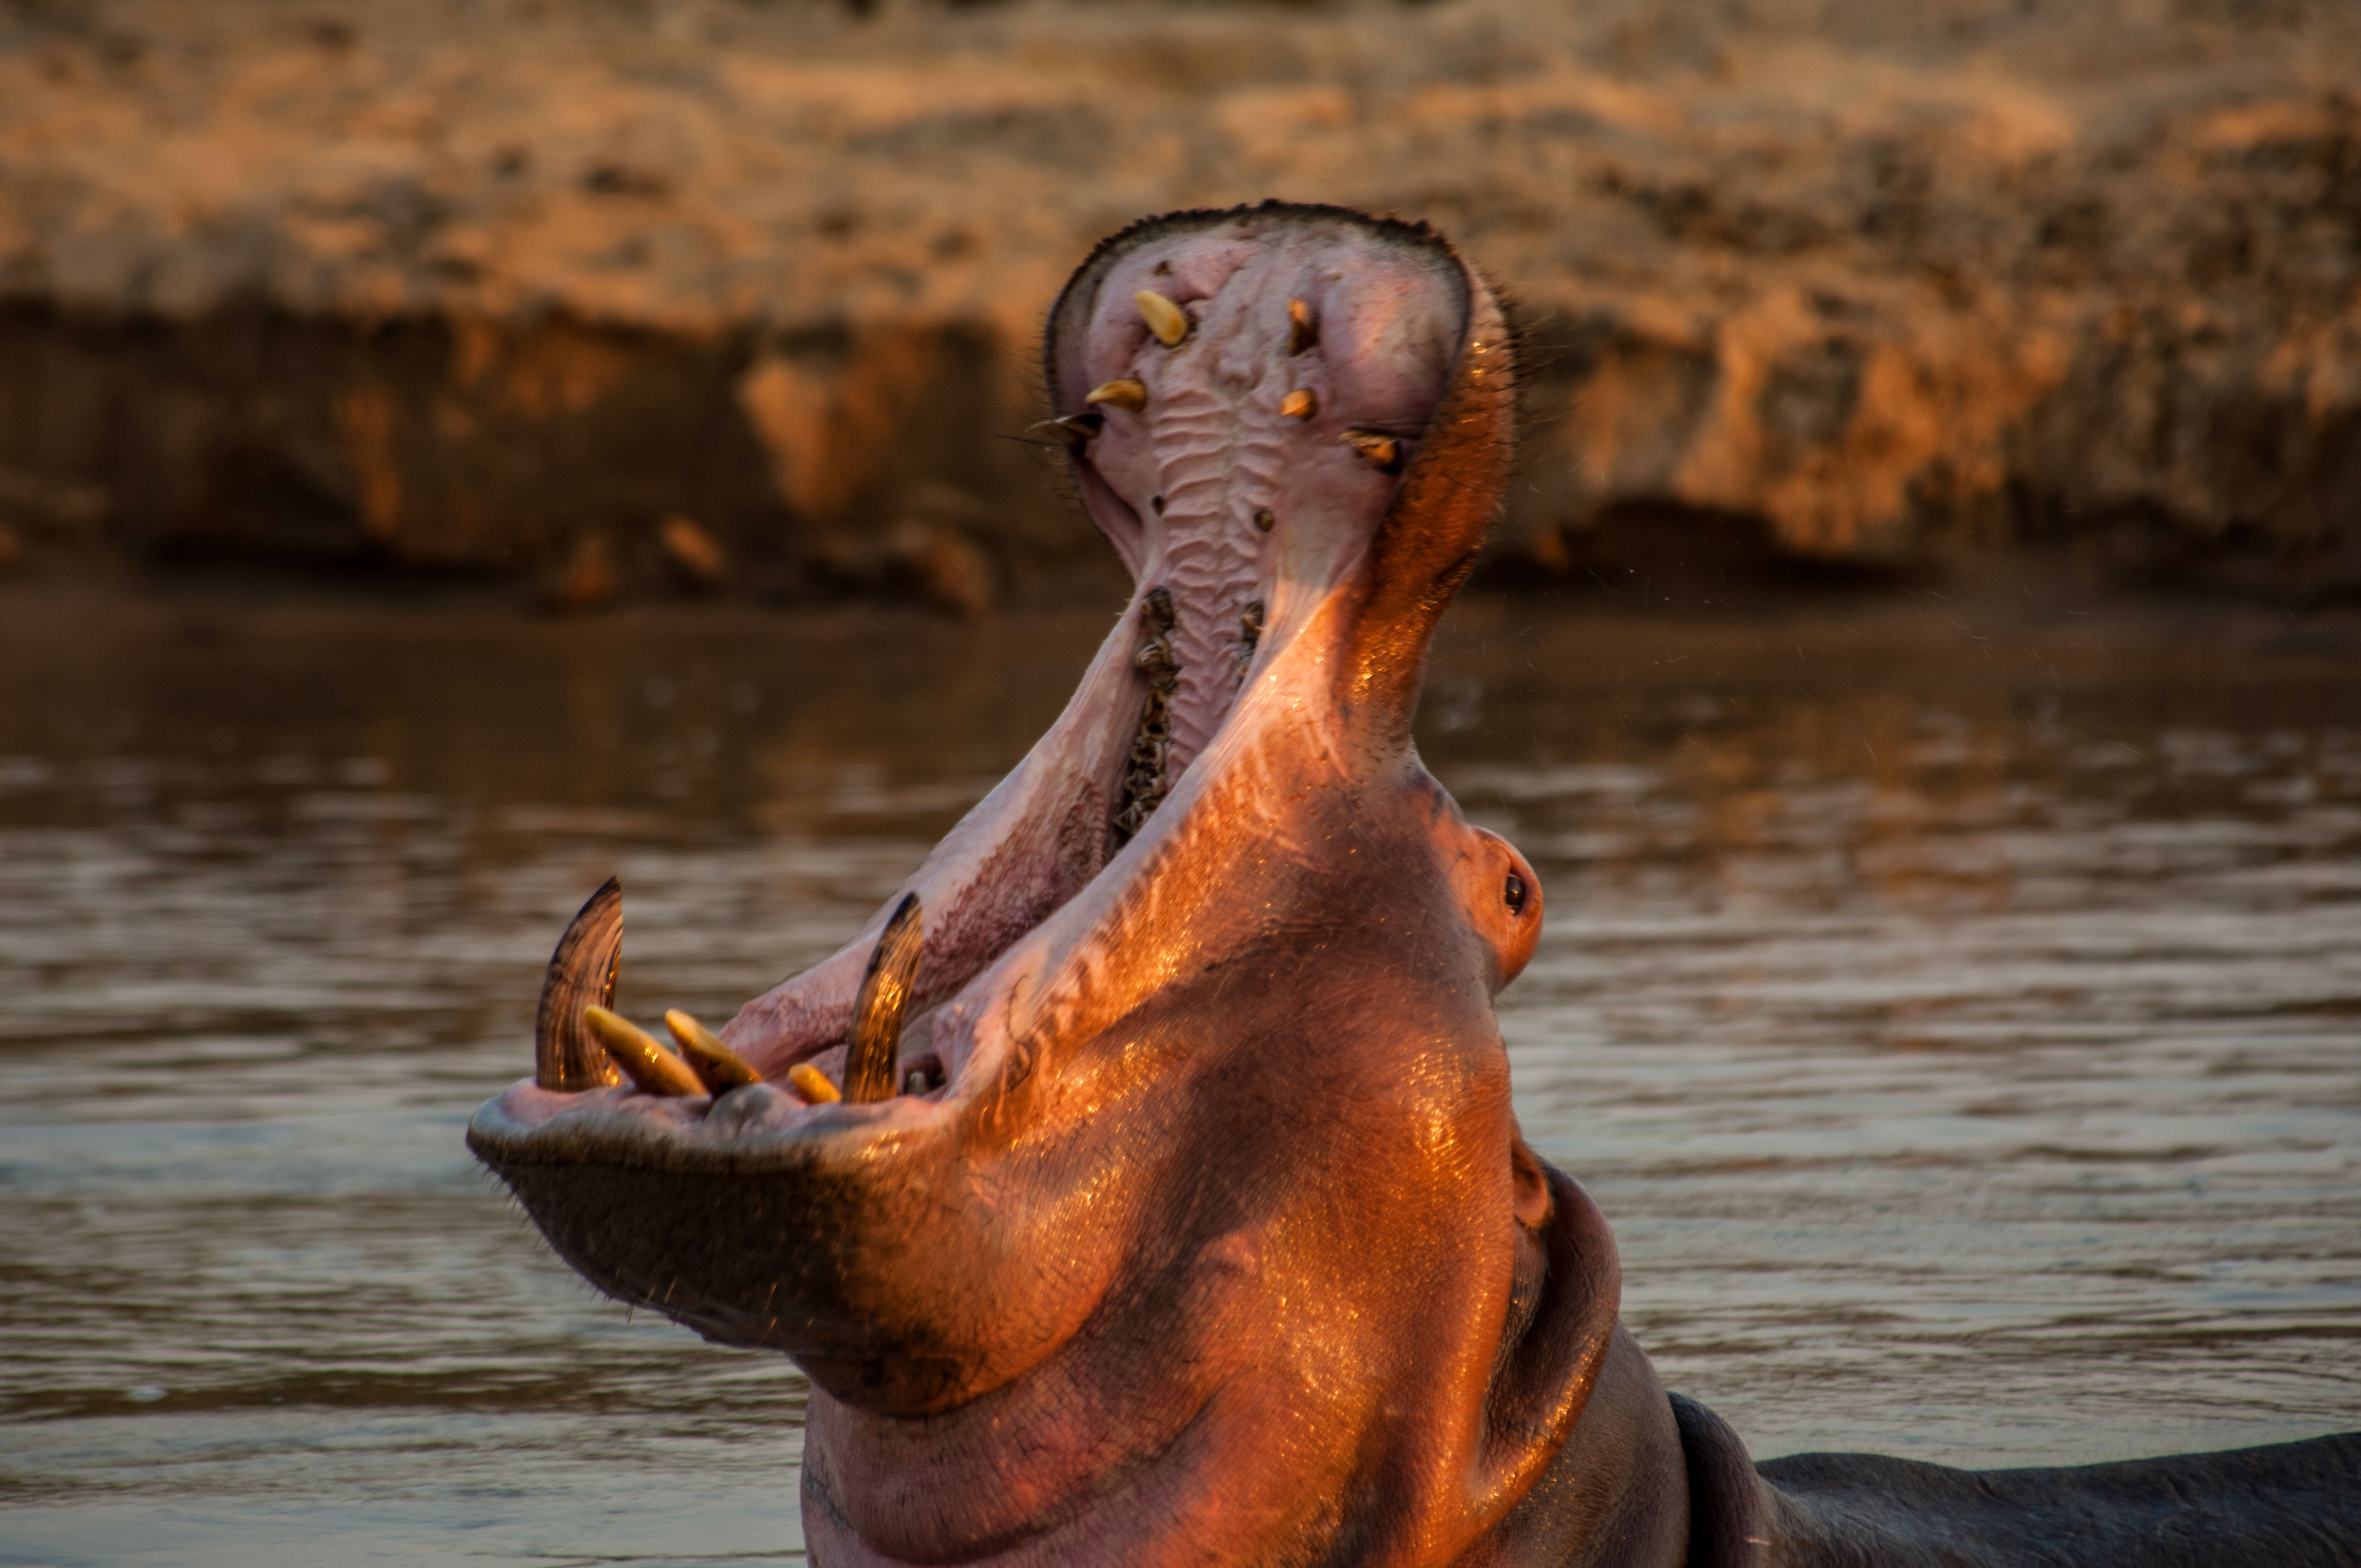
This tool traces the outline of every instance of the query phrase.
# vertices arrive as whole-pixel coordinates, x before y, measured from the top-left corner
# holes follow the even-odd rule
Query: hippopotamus
[[[1517,345],[1496,291],[1430,228],[1328,207],[1268,203],[1137,222],[1098,246],[1055,302],[1043,350],[1051,417],[1038,427],[1136,587],[1061,718],[836,955],[747,1003],[718,1035],[674,1012],[668,1046],[611,1011],[622,924],[614,883],[588,903],[553,957],[537,1025],[535,1071],[479,1111],[467,1136],[559,1255],[602,1291],[730,1345],[784,1352],[811,1380],[800,1496],[817,1563],[1493,1565],[2324,1564],[2361,1562],[2361,1436],[2081,1468],[1974,1472],[1850,1453],[1752,1462],[1740,1437],[1702,1405],[1667,1392],[1620,1317],[1618,1251],[1598,1207],[1521,1139],[1494,1002],[1532,956],[1545,908],[1541,878],[1514,846],[1468,821],[1421,762],[1411,734],[1431,633],[1473,563],[1510,472]]]

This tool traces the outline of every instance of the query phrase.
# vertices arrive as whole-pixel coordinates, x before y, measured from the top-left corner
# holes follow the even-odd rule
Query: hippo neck
[[[1315,1373],[1273,1300],[1301,1289],[1299,1278],[1274,1278],[1275,1238],[1235,1230],[1172,1262],[1170,1277],[1110,1302],[1078,1334],[1018,1379],[963,1405],[919,1420],[878,1414],[813,1389],[803,1480],[804,1523],[815,1559],[840,1565],[919,1562],[1031,1568],[1077,1561],[1173,1565],[1202,1561],[1535,1564],[1565,1560],[1555,1521],[1568,1486],[1583,1491],[1587,1516],[1653,1519],[1679,1502],[1657,1496],[1661,1469],[1624,1463],[1635,1411],[1653,1410],[1669,1453],[1678,1453],[1663,1393],[1616,1321],[1620,1278],[1610,1233],[1579,1186],[1552,1171],[1553,1212],[1529,1244],[1540,1267],[1521,1269],[1535,1294],[1521,1310],[1510,1287],[1490,1364],[1472,1389],[1449,1377],[1403,1377],[1367,1408],[1360,1431],[1338,1432],[1308,1377]],[[1336,1456],[1333,1476],[1238,1457],[1307,1450]]]

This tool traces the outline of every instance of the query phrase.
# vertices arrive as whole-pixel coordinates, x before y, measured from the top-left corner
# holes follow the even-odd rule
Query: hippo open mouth
[[[1671,1401],[1617,1320],[1620,1285],[1611,1236],[1581,1189],[1532,1157],[1518,1135],[1492,1000],[1532,954],[1543,905],[1533,869],[1499,837],[1468,826],[1409,739],[1429,638],[1498,505],[1509,462],[1514,364],[1500,310],[1486,285],[1431,231],[1334,209],[1273,204],[1144,222],[1102,244],[1062,292],[1048,330],[1051,439],[1066,445],[1082,501],[1134,576],[1133,598],[1053,729],[836,956],[747,1004],[719,1037],[669,1014],[677,1053],[609,1013],[621,935],[613,883],[588,903],[554,957],[538,1025],[536,1073],[480,1110],[467,1135],[561,1255],[599,1288],[730,1344],[783,1350],[812,1377],[802,1496],[811,1556],[828,1563],[2015,1563],[2016,1556],[1812,1552],[1872,1540],[1979,1541],[1999,1497],[2048,1498],[2045,1486],[1861,1459],[1756,1477],[1735,1437],[1700,1408]],[[2058,1484],[2075,1508],[2150,1548],[2147,1498],[2184,1499],[2196,1481],[2314,1499],[2361,1477],[2354,1444],[2249,1469]]]
[[[1514,367],[1503,315],[1485,283],[1429,230],[1333,209],[1274,204],[1137,224],[1098,247],[1057,302],[1046,341],[1054,420],[1088,510],[1135,576],[1135,595],[1058,723],[839,954],[747,1005],[706,1050],[678,1058],[599,1018],[633,1076],[624,1081],[577,1020],[610,992],[620,917],[611,888],[592,901],[552,963],[536,1075],[483,1108],[468,1135],[564,1256],[602,1288],[731,1344],[783,1349],[814,1378],[806,1522],[817,1551],[934,1561],[1138,1549],[1146,1536],[1308,1543],[1382,1516],[1414,1536],[1465,1539],[1508,1505],[1577,1410],[1613,1328],[1612,1250],[1586,1200],[1521,1149],[1491,999],[1529,957],[1543,913],[1539,879],[1504,840],[1466,824],[1409,740],[1428,639],[1496,509],[1509,462]],[[1242,1442],[1318,1432],[1335,1471],[1185,1486],[1180,1475],[1235,1460]],[[1610,1288],[1572,1290],[1551,1334],[1532,1331],[1552,1274]],[[1379,1455],[1407,1401],[1427,1407],[1423,1437]],[[1338,1279],[1355,1280],[1351,1332],[1334,1311]]]

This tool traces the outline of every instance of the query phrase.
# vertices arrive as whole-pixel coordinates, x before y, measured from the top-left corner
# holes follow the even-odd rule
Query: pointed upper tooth
[[[1317,414],[1318,401],[1316,394],[1309,389],[1299,388],[1288,393],[1280,404],[1279,411],[1283,416],[1301,420],[1307,420]]]
[[[869,961],[858,995],[843,1077],[845,1099],[857,1104],[893,1098],[897,1081],[895,1068],[903,1019],[923,956],[923,918],[919,898],[915,893],[906,895],[885,925]]]
[[[535,1034],[535,1081],[544,1090],[574,1092],[617,1083],[622,1074],[582,1023],[583,1009],[589,1004],[609,1005],[613,999],[622,937],[620,879],[611,877],[580,907],[550,959],[537,1013]]]
[[[1290,356],[1299,356],[1319,343],[1318,323],[1304,301],[1299,298],[1290,298],[1288,303],[1290,328],[1287,352]]]
[[[708,1091],[718,1095],[730,1089],[763,1081],[762,1075],[691,1015],[676,1009],[665,1012],[664,1022],[680,1047],[680,1053]]]
[[[1177,346],[1190,334],[1191,323],[1184,311],[1172,300],[1154,291],[1141,290],[1134,294],[1135,303],[1147,325],[1160,344],[1169,348]]]
[[[1393,472],[1400,465],[1401,453],[1400,438],[1379,433],[1359,430],[1346,431],[1342,440],[1379,470]]]
[[[1086,395],[1085,401],[1090,404],[1106,404],[1135,411],[1145,409],[1148,399],[1146,387],[1139,379],[1127,378],[1106,382],[1093,389]]]
[[[594,1004],[584,1008],[584,1022],[617,1064],[642,1091],[657,1096],[683,1097],[707,1093],[703,1080],[683,1060],[635,1025],[604,1007]]]

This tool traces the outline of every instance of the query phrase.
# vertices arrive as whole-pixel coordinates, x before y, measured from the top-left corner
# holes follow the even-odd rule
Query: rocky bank
[[[0,0],[0,562],[34,574],[88,562],[236,558],[511,578],[561,604],[675,584],[781,596],[911,593],[959,609],[1099,592],[1112,570],[1037,446],[1036,331],[1055,289],[1093,240],[1145,212],[1287,196],[1431,218],[1519,300],[1531,350],[1526,454],[1498,566],[1577,575],[1648,538],[1739,539],[1749,558],[1941,573],[2012,554],[2305,598],[2361,591],[2361,7],[2342,0],[1465,0],[1222,6],[1018,0],[994,5],[472,0],[334,3]]]

